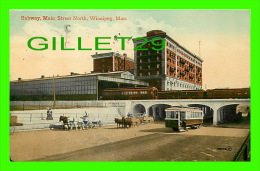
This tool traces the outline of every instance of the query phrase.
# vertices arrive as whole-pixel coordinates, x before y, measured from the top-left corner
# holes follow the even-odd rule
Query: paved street
[[[48,130],[38,131],[18,132],[11,136],[11,152],[13,160],[24,161],[22,160],[45,161],[232,161],[235,154],[239,149],[244,140],[249,133],[249,129],[225,128],[205,127],[195,130],[191,130],[187,132],[177,133],[172,132],[172,130],[164,127],[162,123],[158,124],[148,125],[142,125],[138,128],[124,129],[118,129],[114,126],[110,126],[97,129],[76,131],[77,130],[67,131],[60,131]],[[38,140],[31,143],[30,147],[20,140],[20,146],[24,147],[19,149],[15,143],[19,135],[20,134],[27,134],[27,137],[38,138]],[[231,150],[221,150],[218,148],[225,148],[231,146]],[[39,145],[41,139],[43,140],[44,146]],[[33,149],[35,150],[30,152],[29,149]],[[79,137],[83,137],[80,141]],[[48,139],[46,136],[49,134]]]

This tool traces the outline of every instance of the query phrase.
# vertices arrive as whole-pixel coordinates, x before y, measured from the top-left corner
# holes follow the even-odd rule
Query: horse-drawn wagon
[[[123,127],[121,128],[127,128],[129,125],[129,127],[140,126],[138,125],[143,124],[154,123],[154,119],[153,117],[141,116],[135,117],[135,115],[133,114],[129,114],[126,116],[128,116],[127,118],[123,117],[121,118],[123,119],[115,118],[115,123],[117,124],[117,128]]]
[[[86,129],[97,127],[101,127],[102,125],[102,124],[101,120],[96,120],[92,121],[84,119],[81,122],[77,117],[75,120],[74,116],[72,120],[71,121],[70,117],[64,116],[60,116],[59,121],[62,122],[63,122],[63,129],[70,129],[70,130],[74,128],[77,130],[78,129],[84,129],[88,128]]]

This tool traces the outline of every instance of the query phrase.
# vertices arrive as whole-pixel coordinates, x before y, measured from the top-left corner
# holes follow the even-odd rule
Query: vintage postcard
[[[10,10],[10,161],[178,161],[250,161],[250,10]]]

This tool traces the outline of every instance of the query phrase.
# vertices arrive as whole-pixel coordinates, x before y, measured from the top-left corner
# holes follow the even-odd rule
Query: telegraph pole
[[[53,74],[53,85],[52,83],[53,87],[53,110],[55,108],[56,96],[56,89],[54,76]]]
[[[199,41],[199,58],[201,56],[200,49],[200,45],[201,41]]]

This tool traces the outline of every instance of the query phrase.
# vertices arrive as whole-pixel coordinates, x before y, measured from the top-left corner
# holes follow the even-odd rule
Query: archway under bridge
[[[144,105],[140,104],[136,104],[133,108],[133,114],[138,115],[138,114],[142,114],[146,113],[146,109],[145,109]]]
[[[242,114],[237,113],[237,106],[240,104],[230,104],[232,105],[227,105],[220,107],[217,111],[217,116],[218,124],[225,123],[230,123],[237,122],[241,121],[242,117]]]
[[[148,116],[153,117],[154,117],[155,120],[164,120],[166,116],[165,108],[166,109],[171,107],[171,105],[167,104],[155,104],[151,106],[148,109]]]

